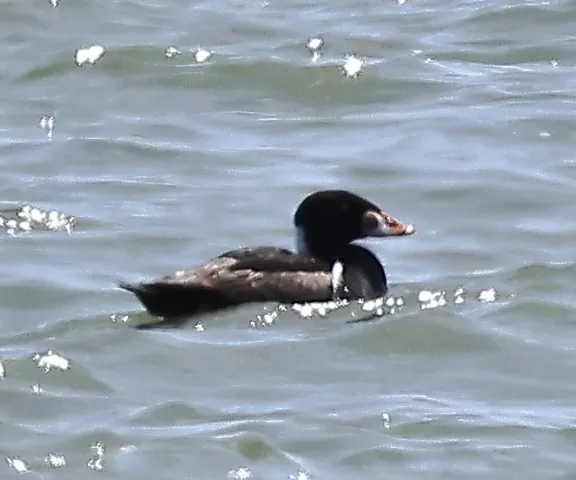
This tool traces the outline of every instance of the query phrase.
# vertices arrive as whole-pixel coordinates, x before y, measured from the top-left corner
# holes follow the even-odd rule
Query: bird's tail
[[[134,293],[151,315],[164,318],[158,322],[145,324],[136,328],[142,329],[169,326],[179,326],[191,317],[205,313],[213,312],[231,306],[230,301],[223,296],[201,287],[194,287],[162,282],[144,283],[131,283],[121,281],[117,282],[119,288]]]

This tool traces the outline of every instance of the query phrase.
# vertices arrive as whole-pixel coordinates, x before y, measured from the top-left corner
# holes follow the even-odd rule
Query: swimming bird
[[[135,283],[117,282],[120,288],[134,293],[150,314],[164,318],[157,323],[141,325],[136,328],[153,328],[159,326],[178,325],[191,317],[256,302],[300,303],[336,299],[371,299],[386,295],[387,283],[384,267],[370,250],[350,242],[364,238],[412,235],[416,231],[412,224],[405,225],[380,209],[377,205],[356,194],[343,190],[325,190],[310,194],[300,204],[293,215],[297,238],[297,252],[269,245],[228,251],[202,265],[148,282]]]

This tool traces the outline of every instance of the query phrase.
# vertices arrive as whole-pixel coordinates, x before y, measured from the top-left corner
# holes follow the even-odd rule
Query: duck
[[[296,235],[296,251],[276,246],[262,246],[248,247],[227,251],[201,265],[149,281],[132,283],[122,281],[116,282],[119,288],[134,294],[151,316],[161,317],[159,321],[136,326],[141,329],[180,325],[191,318],[253,303],[275,302],[288,304],[327,301],[337,299],[372,299],[384,296],[388,290],[385,268],[375,254],[367,248],[352,242],[371,237],[396,237],[412,235],[416,230],[412,224],[404,224],[358,194],[344,190],[322,190],[310,194],[301,201],[294,214],[293,219]]]

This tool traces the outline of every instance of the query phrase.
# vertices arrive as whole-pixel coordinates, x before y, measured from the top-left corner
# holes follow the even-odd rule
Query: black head
[[[415,232],[413,225],[404,225],[400,222],[381,210],[378,206],[359,196],[345,190],[328,190],[316,192],[310,195],[303,200],[295,212],[294,221],[299,237],[299,252],[305,252],[318,257],[332,257],[347,246],[352,241],[368,237],[380,237],[409,235]]]

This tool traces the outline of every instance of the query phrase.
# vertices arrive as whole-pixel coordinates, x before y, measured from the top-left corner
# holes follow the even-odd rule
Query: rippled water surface
[[[89,0],[20,2],[0,1],[0,202],[6,218],[28,205],[41,209],[57,223],[0,229],[2,245],[0,427],[1,478],[12,478],[25,468],[44,480],[89,478],[126,479],[324,478],[335,479],[570,479],[576,475],[575,218],[576,8],[574,2],[455,1],[221,0],[201,3],[176,0],[95,2]],[[405,307],[371,322],[348,323],[362,314],[358,304],[308,319],[288,308],[265,327],[262,315],[277,307],[257,305],[202,319],[202,326],[166,331],[138,331],[122,320],[147,317],[133,296],[114,288],[117,279],[134,280],[169,273],[238,246],[264,244],[292,247],[291,214],[302,196],[321,188],[346,188],[360,193],[418,229],[417,236],[369,243],[386,265],[393,296],[405,298]],[[75,50],[95,44],[106,47],[105,55],[93,65],[76,66]],[[348,78],[340,71],[348,52],[366,60],[358,78]],[[445,302],[422,310],[422,291],[445,292]],[[314,34],[326,40],[316,62],[304,45]],[[198,47],[214,53],[206,62],[194,62]],[[452,292],[461,287],[468,293],[455,303]],[[167,59],[169,45],[183,52]]]

